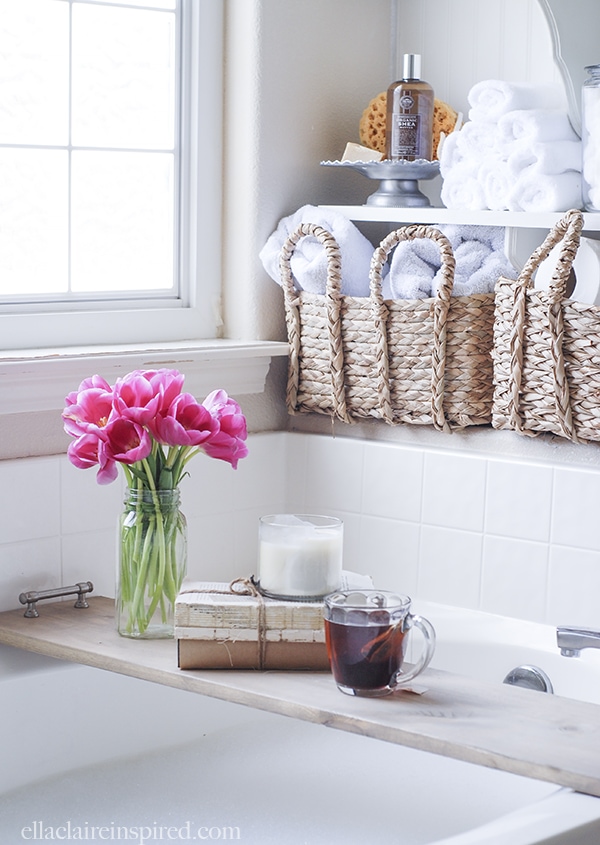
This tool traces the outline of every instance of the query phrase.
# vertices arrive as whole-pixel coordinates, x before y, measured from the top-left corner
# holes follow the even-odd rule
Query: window
[[[4,349],[106,343],[131,343],[215,337],[213,305],[219,290],[221,104],[221,3],[211,0],[0,0],[0,344]],[[209,117],[200,134],[198,120]]]

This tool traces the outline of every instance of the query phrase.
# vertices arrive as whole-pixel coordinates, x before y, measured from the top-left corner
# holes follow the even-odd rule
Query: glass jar
[[[589,76],[583,84],[582,93],[582,117],[583,179],[582,183],[584,207],[586,211],[600,211],[600,64],[585,67],[585,69]]]
[[[187,526],[185,517],[179,509],[180,499],[179,488],[157,491],[128,488],[124,502],[125,506],[119,521],[119,556],[117,578],[116,605],[117,628],[120,635],[136,638],[168,638],[174,636],[174,604],[187,569]]]

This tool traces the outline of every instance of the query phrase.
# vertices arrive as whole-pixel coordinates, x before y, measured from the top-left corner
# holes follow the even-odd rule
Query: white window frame
[[[186,301],[156,303],[146,306],[130,301],[109,310],[82,303],[78,309],[62,310],[52,307],[0,313],[0,349],[5,352],[97,345],[165,343],[217,337],[220,325],[223,99],[223,0],[181,0],[183,71],[181,75],[181,94],[182,98],[180,212],[186,234],[180,240],[178,260],[181,277],[187,289]]]

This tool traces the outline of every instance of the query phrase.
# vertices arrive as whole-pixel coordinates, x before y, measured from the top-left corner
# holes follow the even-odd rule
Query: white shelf
[[[350,220],[397,223],[446,224],[500,226],[508,228],[551,229],[564,213],[540,213],[497,211],[474,211],[433,207],[419,208],[398,208],[361,205],[324,205],[320,207],[346,215]],[[600,213],[584,213],[584,231],[600,231]]]

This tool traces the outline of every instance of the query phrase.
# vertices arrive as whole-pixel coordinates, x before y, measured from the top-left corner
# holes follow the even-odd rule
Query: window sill
[[[223,388],[231,395],[261,394],[264,390],[266,377],[272,358],[288,355],[288,344],[283,342],[222,340],[218,339],[154,344],[132,344],[124,346],[83,347],[23,350],[0,355],[0,415],[63,409],[65,395],[77,388],[82,380],[96,373],[102,375],[110,384],[133,369],[178,368],[186,376],[185,389],[200,399],[216,388]]]

